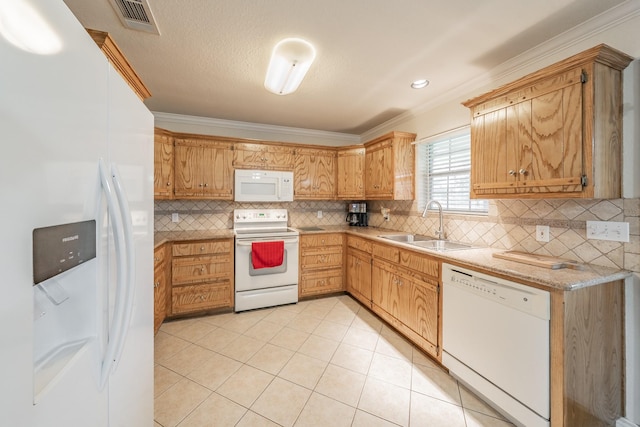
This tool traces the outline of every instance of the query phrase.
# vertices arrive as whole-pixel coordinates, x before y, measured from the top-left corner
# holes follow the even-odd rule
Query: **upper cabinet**
[[[237,142],[234,146],[234,155],[233,166],[237,169],[254,169],[281,170],[290,171],[294,169],[294,149],[290,146],[281,144],[275,145],[276,144],[255,143]]]
[[[411,143],[415,140],[416,134],[400,132],[392,132],[365,143],[365,198],[371,200],[414,200],[414,193],[415,146]]]
[[[151,94],[138,75],[128,61],[115,42],[107,32],[100,31],[91,29],[87,29],[87,31],[94,41],[116,70],[122,77],[136,94],[143,101],[151,96]]]
[[[193,199],[216,199],[233,200],[233,156],[232,143],[225,141],[218,141],[214,139],[184,138],[176,138],[174,150],[175,160],[175,184],[174,193],[176,198]]]
[[[329,200],[335,198],[336,151],[328,149],[326,150],[319,147],[312,148],[296,148],[295,153],[294,182],[294,198],[297,200]]]
[[[605,45],[599,45],[464,103],[471,111],[471,198],[548,198],[552,197],[621,198],[622,70],[634,59]]]
[[[160,129],[155,129],[154,136],[154,199],[172,199],[174,188],[174,152],[173,137],[170,133]]]
[[[337,157],[337,199],[356,200],[365,198],[364,181],[365,153],[365,148],[361,146],[356,147],[349,147],[338,150]]]

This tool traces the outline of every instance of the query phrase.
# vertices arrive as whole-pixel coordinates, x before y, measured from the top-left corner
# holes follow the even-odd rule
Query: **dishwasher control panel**
[[[499,303],[544,319],[550,319],[550,296],[549,292],[518,283],[491,276],[461,267],[443,264],[442,270],[443,274],[443,285],[446,299],[446,286],[453,286],[466,291]]]

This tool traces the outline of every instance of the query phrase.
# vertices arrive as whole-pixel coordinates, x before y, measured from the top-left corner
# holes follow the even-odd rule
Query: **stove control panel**
[[[288,220],[287,209],[235,209],[233,215],[234,223],[262,223],[285,222]]]

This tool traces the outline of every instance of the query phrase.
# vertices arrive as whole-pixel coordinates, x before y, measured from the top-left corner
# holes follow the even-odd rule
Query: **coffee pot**
[[[366,203],[362,202],[362,203],[349,203],[348,213],[346,219],[350,226],[367,226],[368,224]]]

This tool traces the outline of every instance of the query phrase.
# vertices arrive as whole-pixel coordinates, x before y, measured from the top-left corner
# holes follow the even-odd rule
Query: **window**
[[[466,126],[455,130],[419,141],[417,149],[418,155],[417,176],[418,208],[421,212],[429,199],[439,201],[445,211],[459,213],[488,213],[488,202],[484,200],[470,199],[470,128]]]

